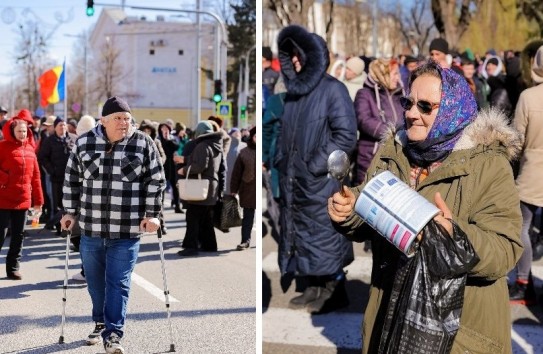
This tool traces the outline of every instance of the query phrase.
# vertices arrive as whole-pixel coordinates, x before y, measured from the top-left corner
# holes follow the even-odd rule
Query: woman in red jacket
[[[24,232],[24,227],[26,223],[28,209],[33,205],[36,212],[41,212],[43,197],[33,135],[29,129],[33,122],[32,117],[29,111],[24,109],[6,123],[3,128],[4,141],[0,141],[0,250],[4,242],[7,227],[11,226],[11,238],[9,250],[6,259],[6,266],[7,278],[15,280],[21,280],[20,265]]]

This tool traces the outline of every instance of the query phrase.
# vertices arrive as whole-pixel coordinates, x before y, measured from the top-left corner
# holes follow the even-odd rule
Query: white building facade
[[[215,66],[215,48],[217,28],[213,24],[201,23],[200,28],[201,48],[200,73],[197,72],[197,24],[167,21],[163,16],[157,16],[153,21],[146,18],[129,17],[120,9],[105,9],[101,14],[89,39],[89,47],[93,58],[90,67],[94,68],[90,82],[96,85],[104,81],[106,62],[109,62],[115,75],[112,94],[126,97],[138,122],[144,119],[163,121],[168,118],[184,123],[189,127],[194,127],[197,123],[197,99],[200,99],[202,120],[212,114],[215,106],[210,99],[213,94],[213,70]],[[100,89],[96,89],[99,105],[107,99]],[[201,89],[199,95],[195,90],[200,79]]]

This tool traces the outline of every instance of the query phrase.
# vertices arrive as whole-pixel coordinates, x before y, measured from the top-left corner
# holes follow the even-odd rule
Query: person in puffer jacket
[[[325,209],[328,197],[340,188],[336,180],[328,178],[327,159],[334,150],[342,150],[349,156],[356,147],[356,119],[353,105],[347,89],[341,82],[326,73],[329,63],[329,53],[324,39],[300,26],[292,25],[283,29],[278,36],[279,59],[287,91],[284,101],[284,112],[281,120],[274,163],[279,173],[281,213],[281,230],[279,250],[279,264],[282,275],[293,273],[308,285],[302,294],[291,299],[289,306],[296,308],[304,308],[311,313],[322,313],[345,306],[348,300],[345,288],[345,277],[343,268],[354,260],[352,245],[334,229]]]
[[[41,212],[44,200],[41,185],[41,179],[35,149],[35,143],[30,129],[34,122],[29,110],[23,109],[14,117],[7,121],[2,130],[4,138],[0,143],[0,250],[3,244],[6,234],[6,229],[9,225],[11,229],[11,239],[6,259],[6,271],[8,279],[21,280],[20,263],[22,252],[25,225],[27,220],[27,212],[33,205],[35,212]]]

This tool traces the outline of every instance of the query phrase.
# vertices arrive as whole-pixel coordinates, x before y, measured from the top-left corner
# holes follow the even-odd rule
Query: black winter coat
[[[276,165],[279,172],[282,211],[281,216],[281,237],[279,251],[279,263],[282,274],[293,271],[300,275],[334,275],[353,260],[352,244],[334,229],[327,213],[327,200],[331,195],[339,190],[339,183],[327,176],[327,160],[330,153],[339,149],[350,155],[356,146],[356,119],[352,102],[345,85],[325,73],[329,63],[328,51],[324,39],[298,26],[289,26],[282,30],[278,39],[281,66],[288,92],[285,98],[284,112],[277,144]],[[295,50],[302,61],[302,68],[300,72],[295,72],[290,56]]]
[[[178,178],[185,178],[189,167],[190,167],[190,173],[189,178],[198,178],[198,174],[201,174],[201,179],[209,179],[209,185],[208,194],[206,200],[200,201],[187,201],[186,203],[198,205],[206,205],[210,206],[215,205],[220,196],[223,191],[219,183],[219,171],[221,167],[221,162],[223,158],[223,149],[222,134],[218,132],[202,135],[195,139],[195,146],[187,161],[186,165],[183,167],[184,175]]]
[[[73,134],[67,133],[65,137],[61,138],[54,133],[53,134],[43,139],[38,152],[38,162],[50,176],[52,182],[59,183],[63,182],[65,178],[65,169],[72,149],[77,136]]]

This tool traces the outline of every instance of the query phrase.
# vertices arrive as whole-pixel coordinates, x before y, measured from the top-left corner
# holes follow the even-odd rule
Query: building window
[[[179,50],[178,53],[178,55],[183,55],[184,53],[184,51],[183,50]]]
[[[155,50],[154,49],[150,49],[149,52],[150,55],[154,55],[155,54]]]

